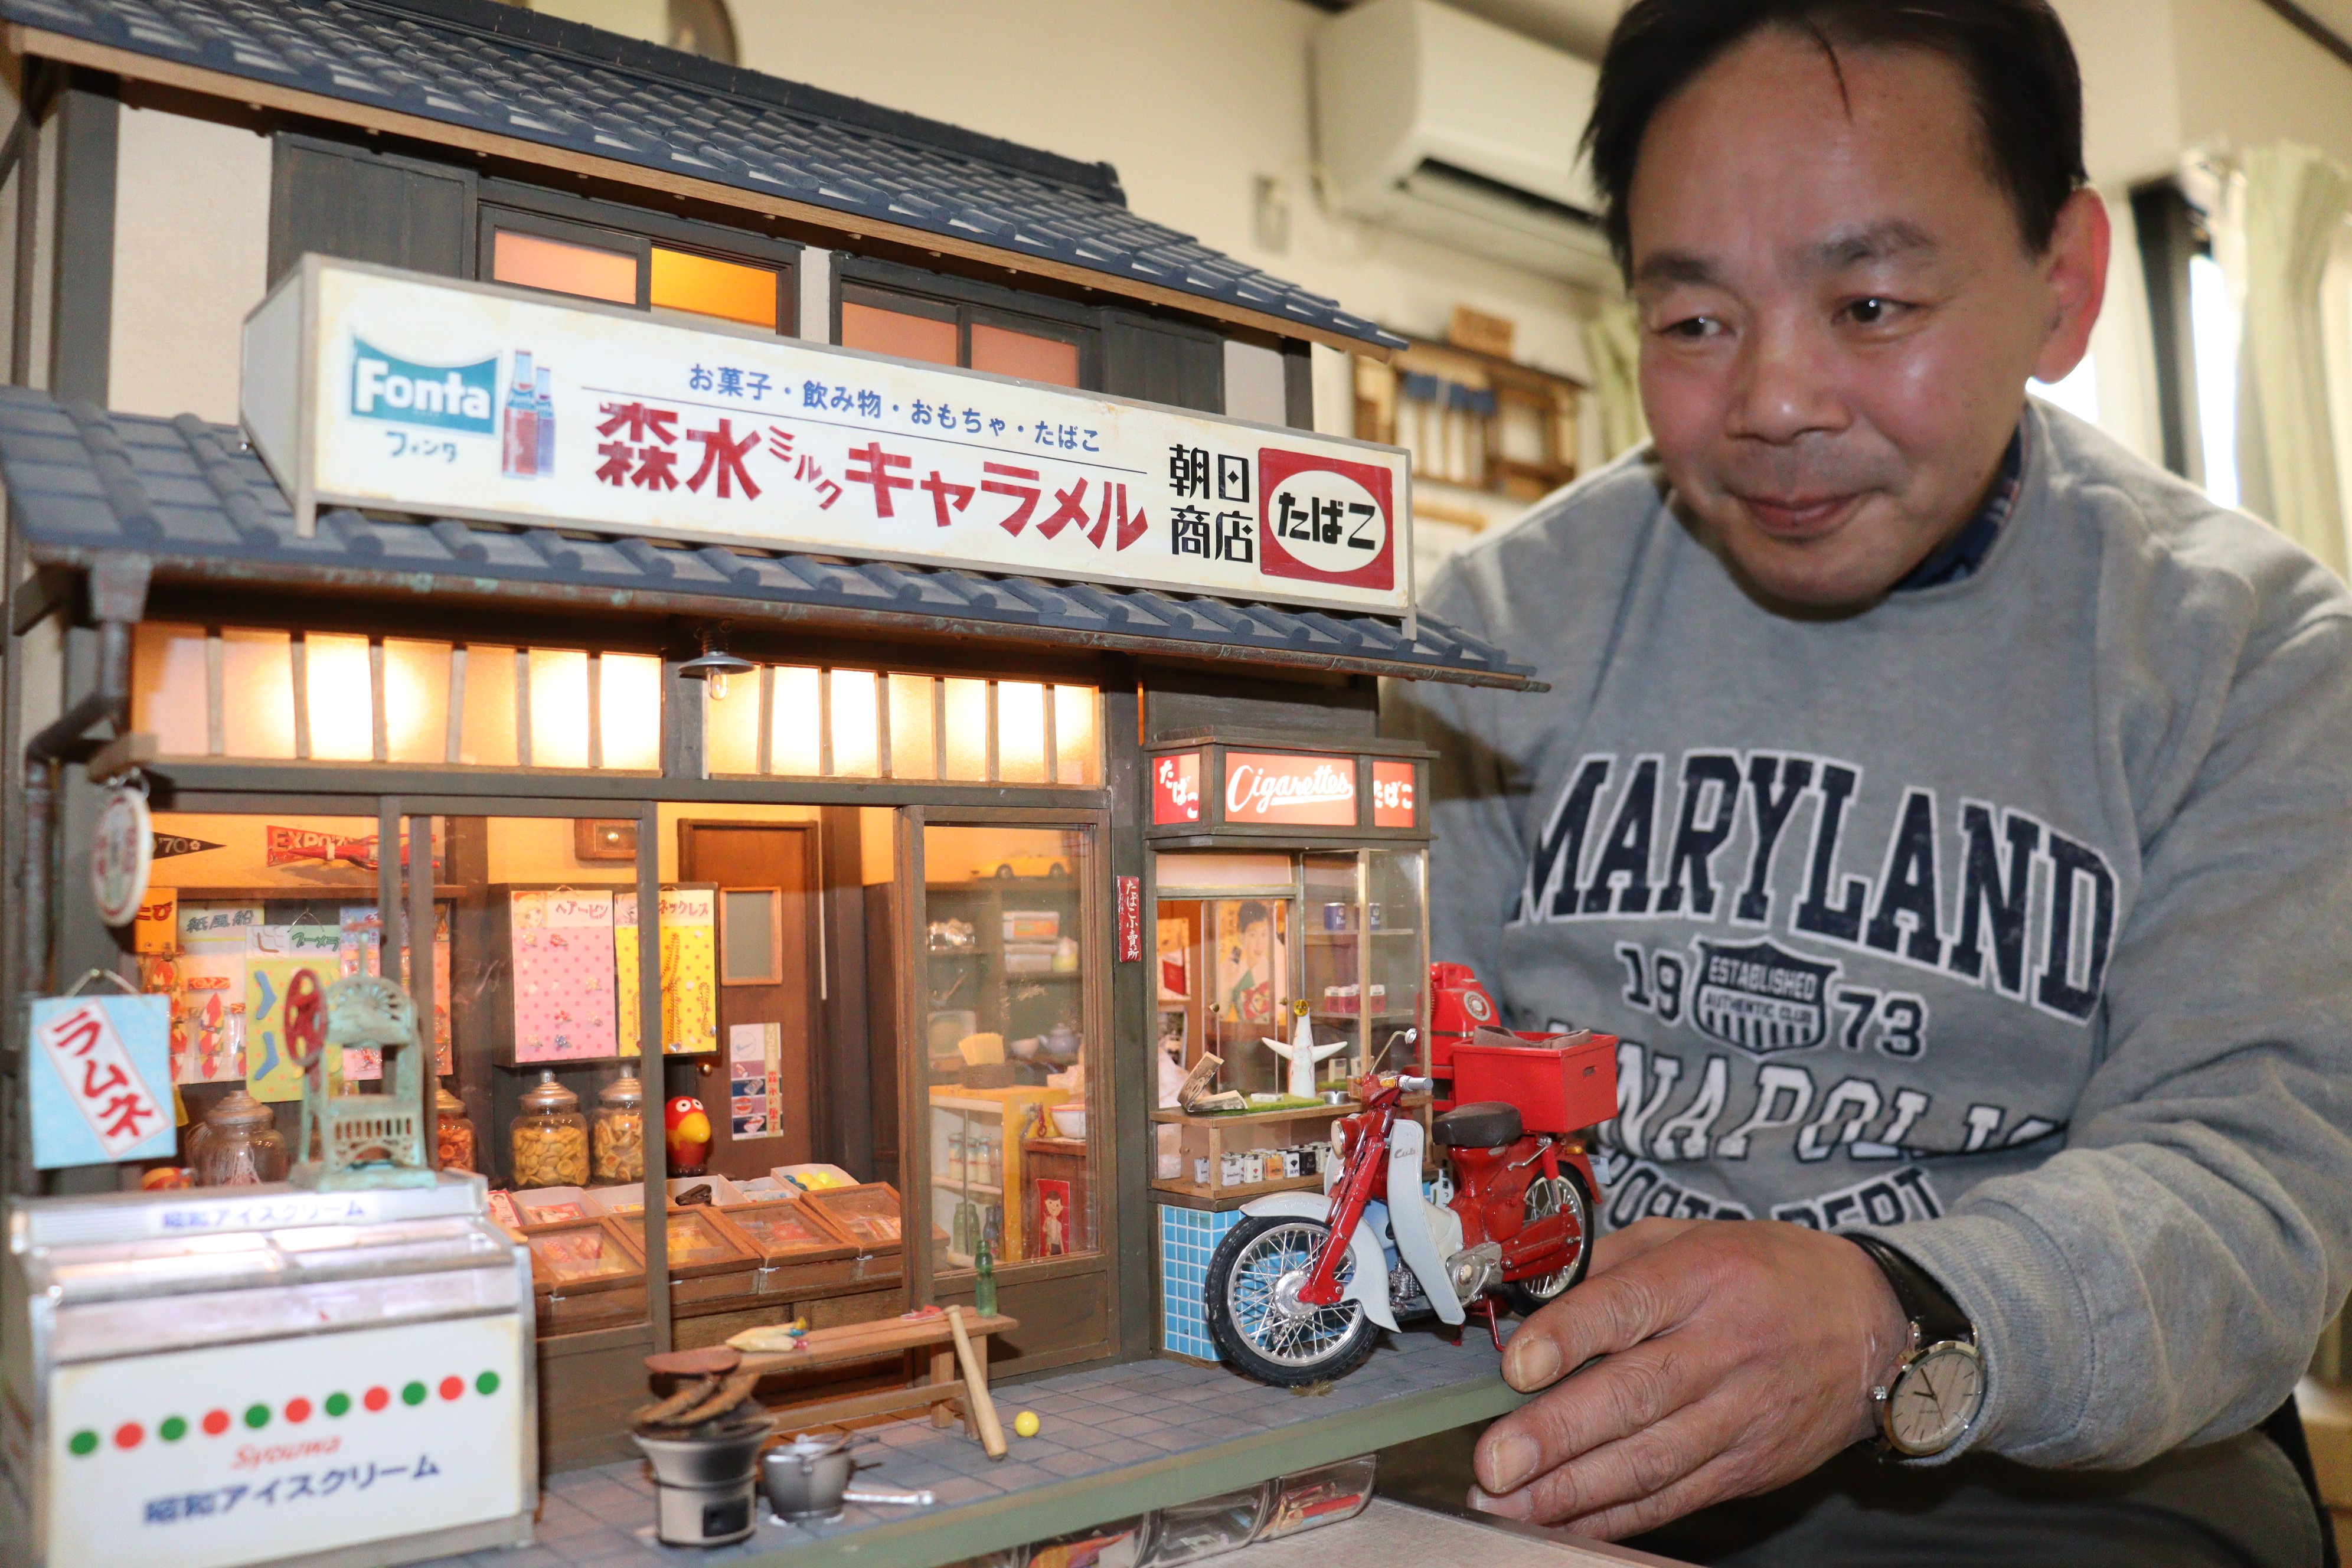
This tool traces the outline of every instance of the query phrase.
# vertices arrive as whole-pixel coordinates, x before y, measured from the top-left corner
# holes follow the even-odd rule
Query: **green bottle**
[[[978,1243],[975,1259],[975,1311],[982,1317],[993,1317],[997,1311],[997,1293],[992,1249],[984,1233]]]

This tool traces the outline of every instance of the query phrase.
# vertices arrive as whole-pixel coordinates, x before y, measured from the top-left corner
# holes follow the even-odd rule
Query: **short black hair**
[[[1244,931],[1254,924],[1266,923],[1270,918],[1268,907],[1265,902],[1253,900],[1241,902],[1237,916],[1236,931]]]
[[[1948,58],[1965,72],[1979,113],[1990,171],[2010,197],[2030,251],[2040,256],[2049,247],[2060,211],[2075,190],[2088,183],[2083,154],[2083,109],[2079,66],[2063,24],[2047,0],[1635,0],[1620,19],[1607,46],[1584,145],[1604,202],[1606,231],[1621,268],[1631,270],[1629,196],[1645,130],[1664,104],[1733,47],[1773,26],[1815,39],[1835,62],[1838,47],[1918,47]]]

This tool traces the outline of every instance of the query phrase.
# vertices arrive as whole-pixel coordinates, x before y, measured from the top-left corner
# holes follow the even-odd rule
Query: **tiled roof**
[[[1363,342],[1402,346],[1366,319],[1129,211],[1110,166],[1081,163],[923,119],[484,0],[0,0],[5,20],[130,52],[803,203],[1181,291]]]
[[[1525,688],[1533,671],[1488,645],[1423,615],[1408,628],[1393,619],[966,572],[625,537],[501,528],[451,520],[392,521],[341,509],[322,513],[313,538],[296,537],[290,503],[237,430],[184,415],[173,419],[109,413],[24,388],[0,387],[0,479],[34,561],[75,565],[110,551],[150,556],[162,575],[414,597],[569,601],[603,609],[855,625],[869,630],[1000,637],[1173,656]]]

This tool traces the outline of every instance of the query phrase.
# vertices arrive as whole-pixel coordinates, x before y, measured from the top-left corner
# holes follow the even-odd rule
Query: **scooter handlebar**
[[[1424,1093],[1433,1091],[1434,1085],[1433,1079],[1408,1075],[1400,1075],[1398,1081],[1402,1091],[1406,1093]]]

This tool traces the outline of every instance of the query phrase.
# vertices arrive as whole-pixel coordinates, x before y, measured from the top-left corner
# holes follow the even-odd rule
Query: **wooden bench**
[[[773,1412],[779,1416],[778,1433],[785,1435],[874,1417],[929,1409],[933,1426],[943,1427],[961,1415],[967,1432],[977,1439],[980,1434],[958,1365],[951,1331],[944,1312],[918,1318],[896,1317],[810,1331],[798,1349],[788,1352],[743,1353],[739,1370],[777,1375],[836,1367],[896,1355],[929,1351],[929,1381],[910,1386],[786,1405]],[[963,1308],[963,1323],[981,1368],[984,1387],[988,1337],[1015,1331],[1019,1321],[1006,1315],[980,1315]]]

